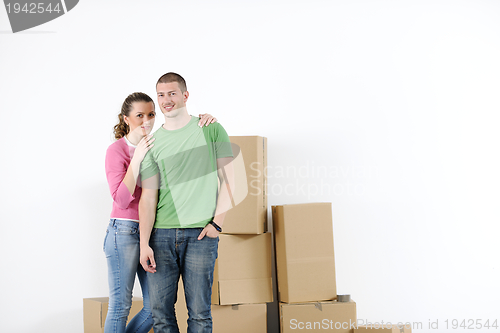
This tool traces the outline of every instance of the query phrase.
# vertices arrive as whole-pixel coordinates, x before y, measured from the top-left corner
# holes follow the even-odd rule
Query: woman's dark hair
[[[118,124],[114,126],[114,134],[116,139],[120,139],[129,133],[130,128],[126,123],[124,119],[124,115],[128,117],[132,108],[132,104],[135,102],[152,102],[154,106],[153,100],[146,94],[141,92],[136,92],[129,95],[125,100],[122,105],[121,111],[118,116],[118,120],[119,120]]]

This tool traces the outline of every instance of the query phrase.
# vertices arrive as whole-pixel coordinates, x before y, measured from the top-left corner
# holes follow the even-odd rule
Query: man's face
[[[182,93],[179,87],[177,82],[170,82],[168,83],[159,83],[156,88],[157,91],[158,103],[162,112],[166,117],[171,118],[176,117],[185,106],[189,95],[188,91]]]

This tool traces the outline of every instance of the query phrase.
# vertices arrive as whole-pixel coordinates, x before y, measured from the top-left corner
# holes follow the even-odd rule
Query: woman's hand
[[[153,141],[156,139],[151,136],[153,135],[146,135],[141,139],[136,148],[134,152],[133,159],[135,159],[139,162],[142,162],[146,154],[154,145]]]
[[[206,113],[207,114],[200,114],[199,116],[200,120],[198,124],[199,127],[207,126],[212,123],[217,122],[217,119],[211,115]]]

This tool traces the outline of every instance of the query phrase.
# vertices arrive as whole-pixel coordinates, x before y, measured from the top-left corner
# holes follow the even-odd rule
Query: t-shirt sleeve
[[[223,126],[218,123],[214,123],[212,138],[213,138],[214,147],[216,158],[233,157],[233,154],[229,137]]]
[[[159,172],[158,166],[154,158],[152,150],[151,150],[146,153],[146,154],[141,164],[140,173],[141,179],[142,181],[151,177],[155,175]]]

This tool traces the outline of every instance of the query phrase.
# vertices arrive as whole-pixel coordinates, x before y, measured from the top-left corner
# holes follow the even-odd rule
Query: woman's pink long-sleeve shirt
[[[128,145],[124,138],[121,138],[109,146],[106,153],[105,166],[106,175],[113,202],[113,207],[110,217],[116,219],[121,219],[139,221],[138,208],[139,201],[142,190],[140,186],[136,186],[133,196],[131,195],[127,187],[122,181],[124,178],[135,150],[135,147]],[[139,184],[139,179],[137,183]]]

